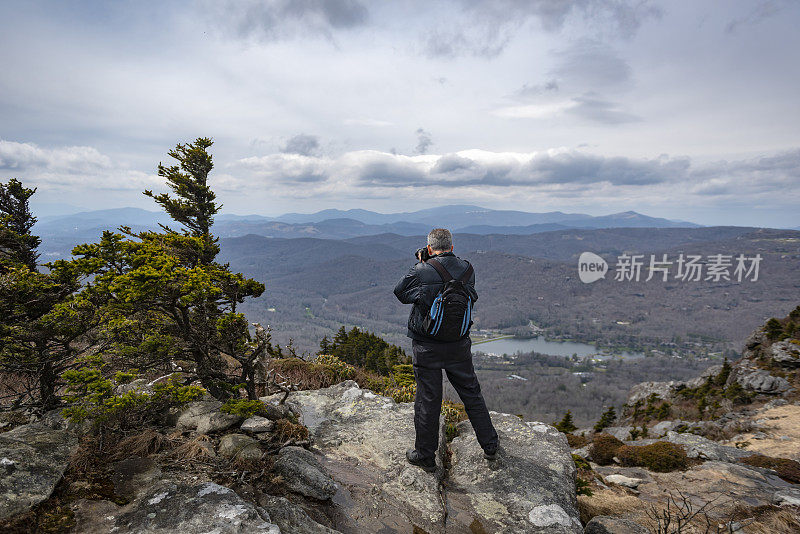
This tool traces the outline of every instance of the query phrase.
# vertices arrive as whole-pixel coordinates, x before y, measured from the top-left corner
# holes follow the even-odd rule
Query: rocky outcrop
[[[579,519],[575,494],[575,468],[565,436],[550,425],[534,422],[525,422],[515,415],[491,412],[492,420],[499,435],[501,445],[495,461],[487,462],[471,428],[466,420],[458,425],[459,434],[451,443],[451,465],[446,482],[447,487],[446,498],[454,522],[461,520],[465,532],[471,523],[476,522],[487,532],[504,532],[581,533],[583,529]]]
[[[634,522],[623,518],[604,516],[596,516],[588,522],[584,531],[587,534],[647,534],[648,530]]]
[[[205,434],[227,430],[242,421],[241,417],[221,412],[222,403],[216,400],[204,400],[190,403],[185,408],[180,414],[177,420],[177,428],[184,430],[196,430],[198,434]]]
[[[769,354],[773,362],[785,368],[794,369],[800,367],[800,345],[787,340],[772,344],[769,350]]]
[[[522,421],[516,416],[492,412],[492,417],[500,437],[501,448],[494,462],[487,461],[468,422],[458,424],[459,435],[449,444],[450,462],[443,461],[448,448],[441,428],[436,472],[431,474],[407,463],[404,451],[414,445],[413,403],[399,403],[360,388],[351,380],[329,388],[293,393],[286,402],[309,429],[313,456],[336,483],[336,491],[332,497],[334,528],[343,532],[402,532],[423,531],[430,534],[484,532],[554,532],[575,533],[582,532],[576,507],[575,488],[575,468],[565,436],[548,425]],[[278,396],[261,399],[273,403]]]
[[[63,475],[68,465],[71,454],[76,450],[78,440],[74,433],[64,428],[63,421],[59,421],[57,417],[47,417],[39,422],[18,427],[0,435],[0,520],[24,511],[48,498]]]
[[[744,457],[752,455],[752,453],[744,450],[719,444],[719,443],[701,436],[696,435],[689,433],[679,433],[671,431],[665,436],[667,441],[683,446],[686,451],[687,457],[718,461],[731,462],[735,462]]]
[[[313,448],[319,455],[320,464],[337,484],[337,490],[332,499],[339,515],[337,529],[344,531],[369,532],[388,531],[409,532],[420,528],[430,533],[443,532],[445,510],[438,486],[444,471],[441,455],[437,458],[438,473],[431,474],[407,463],[404,451],[414,443],[413,405],[409,403],[396,403],[390,398],[379,396],[367,390],[360,389],[355,381],[346,381],[328,388],[293,393],[286,402],[309,430]],[[270,404],[281,395],[262,398]]]
[[[220,440],[218,451],[221,456],[229,458],[235,458],[241,460],[256,460],[260,459],[263,453],[257,441],[249,436],[238,433],[232,433],[224,435]]]
[[[746,390],[761,394],[767,394],[771,395],[784,393],[790,389],[790,383],[784,378],[772,375],[767,371],[744,365],[734,367],[730,380],[734,380]]]
[[[322,466],[320,462],[313,453],[301,447],[290,446],[281,449],[275,462],[275,471],[285,478],[287,487],[291,490],[309,497],[320,500],[330,500],[336,493],[338,487]]]
[[[210,482],[195,483],[172,481],[162,481],[151,486],[136,500],[120,509],[108,501],[84,502],[77,514],[79,522],[77,527],[84,533],[103,532],[153,534],[183,533],[196,534],[213,532],[221,534],[256,533],[281,534],[278,525],[273,523],[268,512],[263,508],[244,500],[229,488]]]

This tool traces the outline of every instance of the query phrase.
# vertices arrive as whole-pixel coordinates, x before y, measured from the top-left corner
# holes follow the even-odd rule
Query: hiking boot
[[[484,449],[484,458],[488,460],[495,460],[497,456],[498,446],[494,446],[496,447]]]
[[[409,463],[413,465],[417,466],[421,468],[427,472],[434,472],[436,468],[435,458],[422,458],[418,452],[414,449],[408,449],[406,453],[406,457]]]

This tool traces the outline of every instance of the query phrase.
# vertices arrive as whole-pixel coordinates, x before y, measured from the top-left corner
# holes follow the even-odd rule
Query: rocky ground
[[[728,366],[711,368],[698,378],[685,382],[647,382],[632,388],[621,422],[601,430],[606,444],[621,441],[611,458],[603,452],[596,434],[591,428],[575,432],[571,439],[576,446],[573,453],[588,460],[580,475],[590,483],[592,496],[578,496],[583,521],[596,514],[616,516],[638,524],[608,528],[608,532],[800,532],[800,436],[800,343],[792,337],[778,341],[771,340],[764,329],[759,329],[747,340],[742,358]],[[679,468],[659,469],[635,464],[635,451],[662,442],[678,445],[685,455],[685,465]],[[672,526],[662,531],[668,518]],[[783,323],[793,327],[788,317]]]
[[[80,460],[81,428],[67,425],[57,413],[0,435],[0,453],[3,469],[0,486],[4,498],[0,514],[7,527],[25,532],[36,514],[50,514],[49,531],[96,532],[227,532],[312,533],[414,532],[421,533],[529,532],[582,533],[575,491],[575,468],[565,436],[546,424],[521,421],[517,416],[492,412],[502,445],[495,462],[485,460],[468,422],[461,422],[458,435],[450,444],[444,441],[444,428],[435,474],[407,464],[404,451],[413,444],[413,403],[397,403],[346,381],[328,388],[292,393],[284,406],[278,406],[278,395],[262,399],[276,413],[247,419],[222,413],[217,400],[194,401],[173,418],[174,426],[161,429],[161,436],[182,436],[181,445],[109,461],[107,488],[88,477],[62,476]],[[296,415],[309,432],[308,438],[267,452],[277,422],[289,412]],[[268,472],[267,479],[254,473],[258,468]]]
[[[800,532],[800,346],[793,339],[774,341],[760,329],[748,340],[742,360],[710,370],[690,382],[645,383],[633,388],[621,420],[598,431],[584,429],[565,435],[548,424],[526,421],[515,415],[490,412],[502,444],[495,461],[485,460],[468,421],[459,422],[453,434],[442,422],[436,472],[430,474],[405,462],[405,452],[414,442],[413,405],[378,395],[350,380],[325,388],[300,391],[263,397],[259,415],[243,417],[222,411],[221,402],[205,397],[166,414],[159,426],[136,429],[115,437],[87,424],[69,424],[56,410],[26,424],[0,423],[0,532],[289,533],[312,534],[323,533],[581,533]],[[150,387],[143,381],[129,384],[125,389]]]

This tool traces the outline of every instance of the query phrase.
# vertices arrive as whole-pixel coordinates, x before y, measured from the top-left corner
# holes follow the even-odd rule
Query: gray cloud
[[[469,56],[492,58],[500,54],[518,31],[527,23],[535,20],[546,32],[555,32],[561,29],[570,15],[579,14],[589,21],[600,26],[600,32],[613,36],[632,37],[647,18],[660,16],[660,10],[647,1],[617,0],[460,0],[462,18],[447,22],[451,29],[430,31],[423,35],[423,51],[427,56],[451,58]]]
[[[568,47],[553,53],[559,64],[551,71],[551,75],[568,89],[580,92],[605,88],[624,86],[631,81],[632,71],[630,66],[613,48],[606,44],[593,39],[582,39],[573,43]]]
[[[318,154],[320,147],[318,136],[303,134],[299,134],[290,138],[284,146],[280,148],[281,153],[296,154],[306,156],[310,156]]]
[[[747,15],[732,20],[727,24],[725,29],[726,33],[734,33],[739,27],[749,25],[754,25],[766,19],[776,15],[783,9],[785,2],[773,0],[769,0],[760,3],[756,6]]]
[[[331,38],[333,30],[345,30],[355,28],[366,24],[369,18],[369,11],[359,0],[208,0],[204,4],[212,25],[219,27],[224,31],[245,38],[256,38],[268,41],[300,36],[319,34]]]
[[[511,95],[511,98],[519,100],[525,100],[534,99],[547,94],[553,94],[559,92],[559,85],[556,79],[552,79],[540,84],[525,84]]]
[[[641,121],[640,117],[620,110],[617,104],[604,100],[593,94],[588,94],[580,97],[572,98],[575,105],[566,109],[565,113],[574,115],[586,120],[608,125],[613,125]]]
[[[445,154],[433,159],[429,156],[406,156],[374,151],[349,152],[335,159],[313,158],[288,154],[277,154],[261,158],[249,158],[241,162],[255,173],[255,177],[281,183],[302,182],[313,183],[322,190],[369,196],[380,193],[382,189],[424,190],[438,188],[454,193],[465,189],[498,188],[514,191],[519,188],[567,197],[591,195],[593,191],[604,191],[607,195],[616,188],[625,188],[625,195],[663,195],[664,188],[678,189],[688,195],[731,197],[771,195],[780,190],[783,196],[800,188],[796,178],[800,172],[800,148],[746,160],[724,161],[694,166],[690,158],[663,155],[650,159],[638,159],[597,155],[575,150],[548,151],[531,154],[490,152],[475,150]]]
[[[417,140],[418,139],[417,145],[415,148],[415,152],[419,154],[426,154],[430,146],[434,144],[431,137],[430,133],[421,128],[416,129]]]

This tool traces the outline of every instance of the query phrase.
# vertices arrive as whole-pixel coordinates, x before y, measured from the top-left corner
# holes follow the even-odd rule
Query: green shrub
[[[641,446],[628,446],[624,445],[616,450],[616,455],[622,465],[630,467],[644,467],[652,471],[659,472],[668,472],[680,469],[685,469],[688,465],[688,459],[684,449],[679,445],[662,441],[660,441],[649,445]]]
[[[613,463],[613,459],[617,454],[617,450],[625,445],[622,441],[608,434],[598,434],[593,437],[592,444],[589,450],[589,457],[596,463],[602,465],[608,465]]]
[[[458,435],[457,426],[458,423],[468,418],[463,404],[450,401],[443,401],[441,408],[441,415],[443,416],[445,425],[445,432],[447,441],[451,441]]]
[[[586,459],[581,456],[576,454],[571,454],[572,458],[575,464],[577,469],[591,471],[591,467],[589,463]]]
[[[136,370],[131,370],[130,372],[118,371],[114,376],[114,381],[118,384],[127,384],[131,382],[136,379],[138,375]]]
[[[113,385],[93,363],[90,365],[68,371],[62,375],[68,385],[65,399],[72,404],[61,412],[63,416],[76,423],[90,418],[96,426],[125,429],[139,428],[143,425],[161,421],[172,407],[180,406],[202,397],[207,391],[199,386],[186,386],[180,385],[171,380],[154,386],[151,394],[136,390],[119,395],[113,394]]]
[[[333,355],[321,354],[314,361],[315,364],[321,365],[328,369],[333,373],[335,381],[339,382],[351,379],[355,376],[355,368]]]
[[[266,410],[263,402],[259,400],[235,399],[230,399],[223,404],[221,411],[228,414],[239,416],[246,419],[255,415],[266,416]]]

